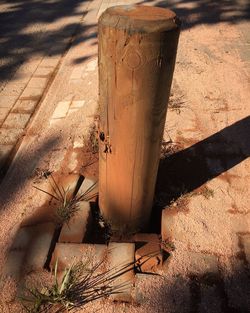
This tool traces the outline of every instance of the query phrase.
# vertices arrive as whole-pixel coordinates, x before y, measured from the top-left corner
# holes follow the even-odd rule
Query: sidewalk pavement
[[[163,278],[142,277],[141,296],[144,301],[141,306],[125,305],[118,306],[105,302],[96,307],[106,312],[238,312],[248,312],[250,306],[249,299],[250,230],[249,209],[250,162],[249,75],[249,28],[247,4],[244,0],[240,6],[234,1],[216,3],[209,1],[198,2],[169,1],[168,5],[183,19],[183,29],[180,40],[172,91],[164,136],[166,151],[160,163],[156,193],[156,204],[163,209],[162,226],[162,236],[171,251],[171,257],[164,265],[162,272]],[[2,143],[8,154],[25,129],[25,135],[19,143],[19,147],[1,185],[1,231],[0,238],[2,255],[1,265],[16,231],[24,217],[30,214],[41,201],[41,197],[32,187],[38,169],[43,172],[50,171],[65,174],[84,171],[84,144],[90,126],[98,110],[97,47],[96,28],[97,17],[109,6],[117,4],[128,4],[128,1],[94,0],[89,3],[87,14],[82,21],[83,36],[79,32],[75,37],[69,50],[62,58],[54,76],[49,83],[49,88],[45,86],[45,78],[35,74],[25,94],[20,96],[8,117],[2,125],[8,126],[8,134],[2,127]],[[32,107],[33,96],[42,97],[30,123],[30,111],[16,111],[17,105]],[[148,5],[166,6],[165,1],[143,1]],[[32,87],[41,91],[33,94]],[[51,68],[58,65],[52,61]],[[11,127],[18,124],[18,128]]]

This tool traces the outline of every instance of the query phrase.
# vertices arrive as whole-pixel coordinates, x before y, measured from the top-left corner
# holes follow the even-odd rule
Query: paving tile
[[[28,98],[38,99],[39,98],[43,95],[44,89],[45,88],[42,88],[28,87],[27,86],[21,95],[20,97],[21,101],[23,98],[24,100]]]
[[[73,149],[74,148],[80,148],[84,147],[84,138],[82,136],[78,136],[78,137],[74,139]]]
[[[71,74],[70,78],[71,80],[75,80],[76,78],[76,80],[81,79],[83,71],[83,67],[81,66],[76,66],[78,67],[74,68]]]
[[[78,205],[78,211],[70,218],[69,222],[64,224],[62,228],[58,242],[65,243],[82,243],[87,234],[88,230],[90,230],[92,222],[92,217],[91,210],[89,202],[83,201],[81,201]]]
[[[34,75],[34,77],[46,77],[50,76],[53,72],[54,71],[54,67],[47,67],[39,66],[35,72]]]
[[[32,77],[28,84],[26,88],[39,88],[44,89],[46,87],[48,79],[47,78],[39,77]]]
[[[46,223],[42,224],[30,227],[30,231],[27,226],[27,231],[29,231],[31,235],[31,240],[29,244],[27,253],[25,267],[27,272],[28,271],[32,271],[44,269],[43,268],[47,259],[48,254],[54,233],[55,229],[55,225],[52,223]]]
[[[9,82],[6,86],[1,92],[1,96],[14,96],[18,97],[20,94],[24,89],[26,85],[26,83],[19,81],[11,81],[13,82]]]
[[[75,100],[74,102],[73,100],[70,106],[70,108],[82,108],[84,105],[85,104],[85,100]]]
[[[30,75],[32,75],[38,66],[41,61],[42,60],[37,58],[35,59],[30,58],[30,60],[27,60],[23,66],[22,65],[19,71],[21,79],[22,78],[27,75],[30,77]]]
[[[127,271],[118,277],[114,282],[114,286],[124,285],[120,293],[111,296],[112,300],[129,302],[132,301],[132,290],[134,279],[134,271],[131,265],[128,267],[126,267],[130,264],[134,262],[135,245],[132,243],[119,243],[111,242],[108,247],[108,255],[107,259],[109,268],[110,269],[122,270],[125,266]],[[131,270],[129,270],[130,266],[131,266]]]
[[[98,244],[94,245],[95,244],[86,244],[64,243],[57,243],[51,259],[50,268],[54,268],[56,261],[58,262],[58,271],[62,271],[67,268],[68,268],[74,264],[81,262],[85,263],[89,263],[90,266],[98,264],[105,261],[107,250],[107,246]]]
[[[6,161],[11,152],[14,147],[13,145],[0,145],[0,167],[2,167]]]
[[[57,105],[54,112],[52,116],[52,119],[60,119],[66,117],[67,114],[70,106],[71,101],[60,101]]]
[[[10,113],[5,121],[2,126],[4,128],[11,128],[24,129],[27,124],[30,118],[30,114],[20,113]]]
[[[97,67],[97,59],[96,59],[89,61],[86,66],[86,71],[90,72],[95,70]]]
[[[1,108],[0,106],[0,124],[5,120],[7,116],[10,111],[10,109],[8,108]]]
[[[68,114],[71,114],[76,112],[80,109],[78,108],[69,108]]]
[[[36,106],[38,102],[37,100],[18,100],[15,105],[12,111],[12,113],[30,113],[34,112]]]
[[[15,103],[18,98],[18,96],[6,96],[0,95],[0,108],[6,108],[11,109]]]
[[[20,251],[16,250],[14,251],[10,251],[7,257],[6,263],[5,264],[3,268],[3,273],[2,273],[4,277],[11,277],[18,281],[20,280],[22,273],[23,266],[25,262],[25,253],[24,251]]]
[[[45,57],[39,65],[39,67],[54,67],[52,68],[56,67],[60,59],[60,57]]]
[[[159,242],[145,242],[140,248],[136,249],[135,255],[136,263],[139,268],[141,272],[151,272],[156,270],[162,266],[163,258],[162,252],[161,249]]]
[[[2,128],[1,130],[0,128],[0,145],[9,145],[16,144],[17,140],[21,137],[23,133],[23,129],[6,129]]]

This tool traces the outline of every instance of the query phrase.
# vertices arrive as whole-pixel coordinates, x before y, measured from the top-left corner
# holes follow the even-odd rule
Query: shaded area
[[[8,177],[4,180],[0,186],[1,191],[0,196],[0,208],[4,207],[4,205],[10,201],[14,201],[17,191],[21,189],[25,184],[32,174],[36,167],[43,158],[59,144],[59,138],[55,137],[49,139],[38,147],[34,152],[30,153],[20,153],[15,160],[13,170],[9,173]]]
[[[87,12],[80,11],[80,6],[84,2],[88,2],[85,0],[40,0],[34,1],[14,0],[6,1],[1,2],[0,11],[0,40],[1,44],[0,57],[0,82],[11,79],[14,74],[20,65],[24,63],[32,57],[41,56],[52,56],[61,55],[67,48],[70,42],[70,38],[77,32],[80,36],[74,44],[78,44],[82,41],[95,37],[96,34],[87,35],[87,33],[94,25],[85,25],[80,24],[82,18]],[[80,16],[76,19],[73,19],[74,16]]]
[[[239,0],[224,0],[220,1],[212,0],[196,0],[192,1],[188,0],[160,0],[156,1],[152,0],[146,0],[139,3],[140,4],[148,4],[170,9],[174,11],[181,19],[183,23],[182,25],[182,29],[188,29],[201,24],[215,24],[221,22],[225,22],[235,24],[241,22],[241,21],[250,19],[250,2],[246,0],[241,1]]]
[[[152,232],[159,232],[160,228],[161,214],[162,209],[178,199],[180,197],[195,190],[210,180],[220,175],[245,160],[250,156],[250,116],[249,116],[225,128],[211,136],[199,142],[188,148],[173,154],[160,161],[158,172],[155,199],[156,197],[155,205],[153,209],[152,220]]]
[[[152,312],[156,309],[153,304],[157,303],[157,312],[197,313],[209,313],[213,312],[228,313],[245,313],[249,312],[249,278],[247,268],[242,265],[235,269],[231,272],[227,272],[227,269],[223,269],[223,273],[212,273],[208,272],[204,273],[196,273],[185,276],[181,275],[177,276],[174,278],[163,278],[161,282],[156,278],[155,284],[156,288],[149,288],[148,294],[142,294],[140,298],[148,300],[148,307],[152,308]]]

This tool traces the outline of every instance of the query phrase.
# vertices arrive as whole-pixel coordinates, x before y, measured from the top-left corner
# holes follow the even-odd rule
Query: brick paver
[[[48,85],[51,81],[59,63],[62,58],[74,32],[74,28],[71,27],[57,38],[57,36],[52,44],[51,42],[50,54],[47,47],[40,54],[35,56],[31,55],[30,59],[27,59],[14,76],[12,81],[3,86],[0,92],[0,131],[2,126],[14,129],[18,128],[23,129],[27,124],[33,114],[45,91]],[[49,33],[55,31],[58,26],[58,34],[63,22],[56,19],[54,21],[43,25],[41,28],[42,37],[47,31],[49,41]],[[75,16],[70,17],[75,23],[79,23],[84,13],[84,10],[88,7],[89,2],[81,4],[80,14]],[[16,137],[16,142],[12,144],[15,144],[22,136],[15,136],[16,130],[12,137],[12,138]],[[28,115],[19,115],[20,123],[17,119],[16,113],[24,113]],[[37,45],[34,49],[39,49],[39,42],[33,42],[33,45]],[[8,158],[7,149],[3,152],[6,158]],[[66,26],[70,21],[68,18],[63,25]],[[35,16],[34,23],[37,18],[39,19],[39,15]],[[23,27],[22,22],[19,21],[20,23],[19,27]],[[5,140],[0,137],[1,142]],[[33,1],[31,1],[31,8],[33,4]],[[52,4],[50,8],[54,8]],[[28,6],[26,10],[30,10]],[[34,12],[30,12],[31,16]],[[18,9],[15,13],[18,14]],[[45,13],[42,11],[41,15]],[[24,17],[24,24],[26,20]],[[44,44],[47,46],[48,42]],[[60,48],[59,45],[59,39],[60,41]],[[11,21],[15,23],[17,21]],[[14,44],[20,44],[19,42]]]

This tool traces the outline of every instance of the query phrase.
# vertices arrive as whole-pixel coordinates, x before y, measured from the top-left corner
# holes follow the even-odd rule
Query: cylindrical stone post
[[[113,229],[121,234],[146,230],[151,214],[162,139],[170,90],[174,68],[180,29],[180,23],[174,12],[161,8],[145,6],[116,6],[108,9],[100,16],[98,25],[99,47],[99,99],[100,103],[99,164],[99,205],[101,213],[106,221],[110,223]]]

